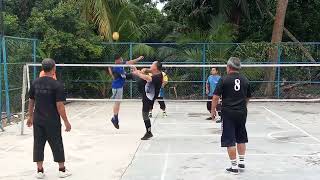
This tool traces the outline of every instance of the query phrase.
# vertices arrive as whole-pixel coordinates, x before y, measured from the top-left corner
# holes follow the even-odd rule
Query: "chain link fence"
[[[320,43],[304,43],[301,45],[294,43],[283,43],[279,44],[261,43],[193,43],[187,44],[165,43],[112,43],[108,44],[104,44],[105,54],[103,63],[113,63],[115,54],[119,54],[126,60],[132,59],[142,55],[146,58],[139,64],[150,64],[157,59],[165,64],[225,64],[231,55],[241,58],[243,64],[266,64],[270,63],[270,55],[272,51],[276,51],[277,55],[274,63],[284,64],[315,63],[320,63]],[[320,82],[320,69],[317,67],[293,67],[271,68],[245,68],[241,71],[247,76],[251,83],[252,89],[256,98],[312,98],[320,96],[319,88]],[[61,67],[66,74],[72,72],[77,74],[66,75],[62,72],[62,79],[68,77],[66,84],[70,97],[89,98],[107,98],[111,96],[111,77],[106,74],[106,69],[100,68],[81,68]],[[165,89],[167,99],[206,99],[205,89],[207,77],[210,75],[210,68],[203,67],[199,68],[176,68],[174,67],[163,70],[169,75],[169,82]],[[135,81],[127,81],[124,90],[124,97],[127,99],[134,99],[140,97],[136,85]],[[264,89],[267,84],[272,84],[273,94],[266,96]],[[271,80],[268,76],[267,72],[275,72],[275,78]],[[219,68],[220,74],[222,75],[226,74],[225,68]]]
[[[261,43],[191,43],[187,44],[167,43],[103,43],[103,54],[99,61],[90,63],[96,63],[113,64],[115,55],[119,54],[126,60],[134,59],[141,55],[146,58],[138,64],[150,64],[157,59],[165,64],[196,64],[200,65],[213,64],[225,64],[231,55],[241,58],[243,64],[266,64],[270,63],[272,51],[276,51],[277,55],[273,62],[281,64],[320,63],[320,43],[304,43],[301,45],[294,43],[283,43],[279,44]],[[320,98],[320,71],[319,67],[296,67],[266,68],[258,67],[256,68],[243,68],[242,72],[247,76],[251,83],[251,87],[255,98]],[[36,54],[37,46],[37,40],[11,37],[1,37],[1,52],[2,56],[1,67],[1,101],[0,108],[8,117],[21,111],[21,96],[22,74],[23,65],[27,63],[38,62]],[[108,68],[76,67],[57,67],[57,74],[58,79],[64,82],[68,97],[77,98],[109,98],[111,95],[111,76],[106,72]],[[204,67],[194,67],[184,68],[173,67],[163,69],[168,74],[169,82],[165,89],[165,98],[170,99],[189,99],[193,100],[206,99],[205,87],[207,78],[210,74],[210,68]],[[124,89],[124,98],[129,99],[135,99],[140,97],[136,82],[130,80],[126,82]],[[39,72],[40,68],[29,68],[30,80],[36,78]],[[266,96],[264,90],[265,84],[272,84],[273,90],[272,95]],[[270,79],[266,73],[271,72],[275,73],[275,79]],[[225,68],[218,68],[220,75],[226,75]],[[62,62],[58,59],[58,63],[71,63],[69,62]],[[125,68],[129,72],[129,68]]]
[[[1,37],[1,50],[2,56],[1,65],[2,69],[1,74],[2,79],[1,80],[1,112],[7,112],[2,114],[2,119],[6,119],[8,123],[15,118],[17,114],[21,113],[21,104],[22,82],[23,66],[28,63],[36,62],[36,47],[37,39],[32,39],[22,38],[3,36],[5,37]],[[32,73],[31,77],[35,79],[35,72],[32,68],[31,73]]]

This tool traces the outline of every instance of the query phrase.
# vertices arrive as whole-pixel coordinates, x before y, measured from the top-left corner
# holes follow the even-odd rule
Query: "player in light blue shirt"
[[[213,94],[218,83],[221,77],[219,76],[217,68],[212,68],[210,73],[212,74],[208,77],[206,84],[206,93],[208,97],[207,106],[207,108],[211,115],[211,110],[212,100]],[[206,119],[208,120],[212,120],[212,118],[210,117],[208,118]],[[219,122],[218,120],[217,122]]]

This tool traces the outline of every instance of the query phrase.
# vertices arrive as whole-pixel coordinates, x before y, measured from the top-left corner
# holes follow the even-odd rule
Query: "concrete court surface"
[[[73,128],[71,133],[63,133],[67,161],[66,166],[74,174],[66,179],[75,180],[201,180],[229,179],[252,180],[316,180],[320,179],[320,103],[250,103],[247,126],[249,137],[248,151],[246,159],[247,167],[246,171],[236,176],[225,174],[224,169],[230,166],[225,148],[220,148],[221,125],[205,120],[208,116],[205,103],[178,103],[168,102],[168,117],[164,118],[160,115],[158,104],[155,105],[153,124],[153,132],[155,136],[151,141],[139,141],[144,132],[144,126],[141,116],[141,102],[123,102],[121,106],[120,119],[120,130],[115,130],[109,120],[112,114],[112,103],[92,102],[74,102],[67,105],[68,114]],[[19,125],[6,126],[6,132],[0,132],[0,180],[29,180],[34,179],[35,165],[32,161],[32,149],[33,141],[31,128],[25,128],[25,135],[19,136]],[[47,143],[45,154],[45,167],[46,179],[57,179],[57,165],[53,163],[51,151]]]

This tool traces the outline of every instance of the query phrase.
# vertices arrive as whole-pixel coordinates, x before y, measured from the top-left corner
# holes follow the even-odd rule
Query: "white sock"
[[[233,159],[235,160],[230,160],[231,164],[231,168],[234,169],[238,169],[237,159]]]
[[[245,164],[245,155],[239,155],[239,164]]]

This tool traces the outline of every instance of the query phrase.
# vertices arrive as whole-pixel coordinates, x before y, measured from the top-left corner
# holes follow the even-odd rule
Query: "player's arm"
[[[251,97],[252,97],[251,88],[249,83],[248,84],[247,91],[246,102],[247,106],[249,102]]]
[[[58,102],[56,102],[57,109],[60,116],[63,120],[64,121],[68,121],[68,116],[67,118],[65,107],[64,102],[60,101]]]
[[[33,118],[35,103],[35,89],[33,84],[32,84],[28,93],[29,93],[29,97],[28,112],[29,116],[27,122],[27,126],[30,127],[33,125]]]
[[[106,74],[107,73],[113,78],[111,79],[115,79],[112,71],[112,67],[108,67],[106,70]]]
[[[60,85],[59,86],[56,91],[56,102],[57,110],[60,116],[64,122],[66,128],[65,131],[69,132],[71,129],[71,125],[68,119],[66,112],[64,103],[66,99],[63,85],[62,84]]]
[[[66,112],[64,102],[60,101],[58,102],[56,102],[57,109],[60,116],[63,120],[66,127],[66,130],[67,132],[71,130],[71,125],[66,114]]]
[[[132,60],[127,61],[126,64],[132,65],[135,64],[144,58],[144,56],[141,56],[137,58]]]
[[[143,68],[142,70],[141,68],[141,72],[145,74],[147,74],[151,73],[151,70],[147,68]]]
[[[208,96],[210,88],[208,81],[206,83],[206,93]]]
[[[28,111],[29,117],[27,121],[27,126],[30,127],[33,125],[33,118],[34,110],[35,100],[30,98],[29,97]]]
[[[146,75],[142,72],[138,70],[137,69],[136,67],[132,67],[132,74],[133,74],[144,80],[148,81],[146,82],[151,82],[152,81],[152,77],[148,75]]]

